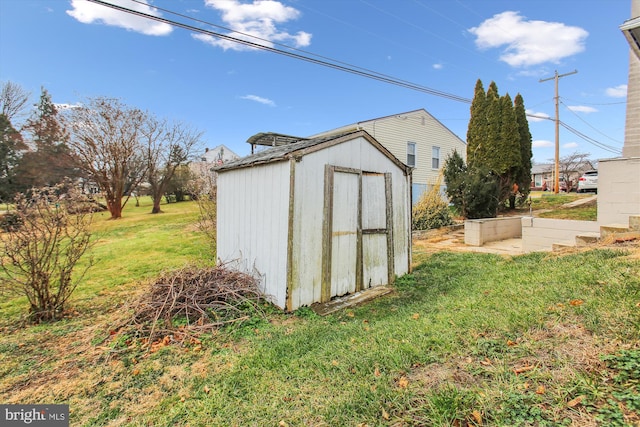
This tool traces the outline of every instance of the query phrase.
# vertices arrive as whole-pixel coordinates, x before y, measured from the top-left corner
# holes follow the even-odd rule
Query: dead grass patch
[[[512,387],[514,393],[523,395],[540,394],[547,396],[547,410],[559,419],[571,419],[574,426],[597,426],[596,414],[588,412],[579,402],[569,405],[563,399],[571,400],[577,396],[564,396],[564,390],[571,390],[579,374],[590,375],[606,370],[606,364],[600,359],[601,355],[613,353],[620,347],[617,343],[607,341],[593,335],[576,319],[566,319],[562,322],[547,322],[543,327],[527,331],[516,342],[500,337],[482,337],[486,339],[493,339],[497,342],[504,341],[505,347],[501,357],[495,356],[488,358],[465,356],[458,356],[443,362],[438,362],[423,366],[414,367],[408,375],[409,381],[420,402],[423,397],[452,387],[464,393],[472,393],[482,397],[488,408],[499,406],[503,397],[502,392]]]

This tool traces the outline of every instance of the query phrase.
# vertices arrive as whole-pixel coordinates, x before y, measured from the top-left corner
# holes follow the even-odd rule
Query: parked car
[[[591,191],[597,193],[598,171],[593,169],[592,171],[588,171],[584,172],[582,176],[579,179],[577,192],[580,193]]]
[[[558,181],[559,187],[559,192],[567,192],[567,183],[564,179],[563,177],[560,177]],[[555,185],[552,180],[548,185],[545,180],[543,184],[543,191],[554,191]]]

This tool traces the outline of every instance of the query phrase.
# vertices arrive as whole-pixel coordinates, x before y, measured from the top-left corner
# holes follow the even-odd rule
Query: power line
[[[88,0],[88,1],[123,12],[160,22],[170,25],[237,43],[253,48],[270,52],[345,72],[375,80],[459,102],[470,104],[471,99],[441,91],[373,71],[343,63],[329,58],[313,54],[316,58],[289,51],[284,50],[231,36],[200,28],[191,25],[138,11],[99,0]],[[284,45],[275,43],[247,34],[234,31],[239,34],[276,45],[285,47],[291,50],[301,50]],[[158,8],[154,6],[155,9],[194,20],[209,25],[220,27],[209,23],[184,16],[168,10]]]
[[[565,123],[560,121],[559,124],[570,132],[583,139],[589,143],[603,150],[610,152],[610,153],[619,155],[621,154],[621,150],[611,146],[601,143],[594,139],[586,135]]]
[[[573,114],[580,120],[596,132],[614,142],[622,144],[623,142],[610,137],[602,132],[601,132],[581,117],[572,109],[564,103],[565,102],[560,101],[563,106]]]
[[[154,10],[157,10],[202,24],[238,34],[242,36],[287,49],[285,50],[250,41],[213,31],[200,28],[184,23],[153,15],[101,0],[88,0],[88,1],[123,12],[199,33],[240,44],[255,49],[262,50],[330,68],[375,80],[459,102],[470,104],[472,100],[457,95],[434,89],[341,61],[283,44],[265,39],[172,11],[168,9],[152,6]],[[599,142],[562,123],[565,128],[591,143],[605,150],[618,154],[620,151]],[[554,120],[548,117],[527,113],[525,116],[538,119]],[[132,2],[146,6],[150,5],[139,0],[129,0]]]
[[[628,102],[624,101],[615,102],[603,103],[589,103],[587,102],[574,100],[569,98],[563,97],[563,99],[570,101],[579,102],[582,104],[599,106],[616,105],[626,104]]]

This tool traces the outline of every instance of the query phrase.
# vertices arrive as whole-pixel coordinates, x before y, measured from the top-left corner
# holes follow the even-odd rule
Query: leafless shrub
[[[212,255],[215,256],[217,247],[216,243],[217,231],[217,207],[216,203],[217,199],[217,188],[215,176],[212,172],[204,168],[198,172],[198,178],[192,182],[190,192],[196,196],[195,198],[199,208],[199,214],[197,224],[198,230],[204,234],[210,247]]]
[[[63,185],[32,190],[28,197],[22,194],[17,195],[15,214],[18,218],[18,225],[1,236],[3,251],[0,261],[0,270],[4,273],[0,278],[0,292],[10,294],[20,294],[26,296],[30,305],[30,317],[32,321],[53,320],[62,318],[66,302],[92,263],[88,261],[81,272],[72,275],[80,259],[92,245],[90,227],[92,216],[92,210],[81,210],[75,214],[76,206],[86,203],[86,198],[76,190],[65,190]]]
[[[183,332],[195,332],[209,330],[231,323],[244,321],[257,313],[262,313],[259,305],[263,298],[258,288],[257,279],[245,273],[228,269],[223,264],[216,267],[202,268],[188,266],[176,271],[163,273],[150,286],[140,299],[134,303],[134,313],[133,322],[149,333],[150,342],[158,335],[162,335],[170,331],[175,331],[176,326],[180,326]]]

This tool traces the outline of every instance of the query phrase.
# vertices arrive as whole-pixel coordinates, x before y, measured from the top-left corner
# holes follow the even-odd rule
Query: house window
[[[407,166],[414,167],[416,167],[416,144],[412,142],[408,142],[407,145]]]
[[[433,147],[432,148],[432,169],[439,169],[440,167],[440,148],[435,146]]]

